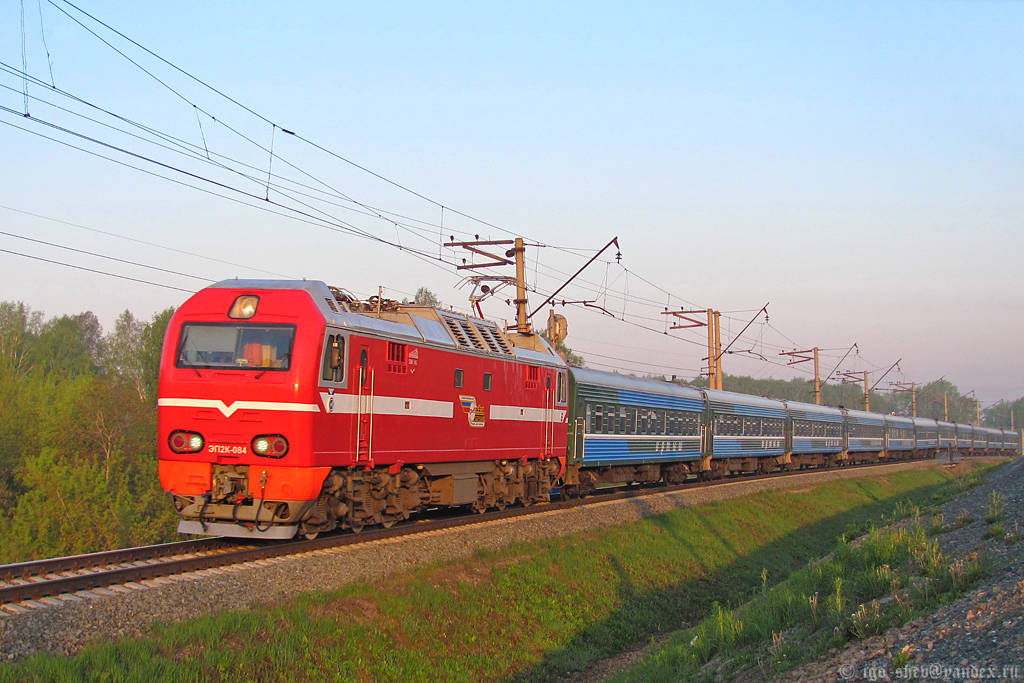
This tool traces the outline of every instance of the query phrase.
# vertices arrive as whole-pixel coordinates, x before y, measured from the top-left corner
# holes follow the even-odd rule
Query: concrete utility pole
[[[842,378],[842,384],[857,383],[863,382],[864,388],[864,411],[870,411],[870,390],[868,381],[869,371],[857,372],[848,372],[841,372],[836,374],[837,377]]]
[[[898,392],[910,391],[912,394],[912,413],[913,417],[917,418],[917,386],[916,382],[907,383],[905,382],[889,382],[890,386],[894,387],[893,391]]]
[[[948,392],[944,392],[944,421],[949,422],[948,399]]]
[[[719,313],[710,308],[703,310],[684,310],[672,311],[666,310],[660,313],[678,318],[686,323],[671,325],[668,329],[686,329],[706,326],[708,330],[708,355],[706,359],[708,363],[708,388],[714,390],[722,388],[718,377],[721,371],[720,354],[720,334],[716,335],[716,331]],[[691,317],[698,314],[706,314],[707,322]]]
[[[821,405],[821,386],[819,364],[819,347],[814,347],[811,349],[788,352],[782,352],[778,355],[793,357],[786,365],[792,365],[804,362],[813,361],[814,373],[814,386],[815,400],[816,404]]]
[[[707,311],[708,343],[708,380],[709,388],[718,390],[717,373],[717,361],[716,354],[717,348],[715,344],[715,331],[714,310],[710,308]]]
[[[724,390],[724,376],[722,368],[722,356],[720,320],[720,312],[715,310],[714,315],[715,339],[715,372],[718,390]]]
[[[516,281],[517,293],[515,302],[517,311],[517,331],[521,334],[528,334],[530,331],[530,324],[527,315],[527,306],[528,302],[526,294],[525,265],[525,250],[523,237],[515,238],[514,252],[516,272]]]
[[[813,360],[814,374],[814,383],[815,401],[817,405],[822,405],[821,392],[821,386],[819,366],[819,348],[815,347],[812,349],[780,353],[779,356],[789,356],[793,358],[787,365],[792,365]]]
[[[818,347],[813,347],[814,355],[814,374],[815,396],[816,404],[821,405],[822,401],[819,362],[819,351]]]

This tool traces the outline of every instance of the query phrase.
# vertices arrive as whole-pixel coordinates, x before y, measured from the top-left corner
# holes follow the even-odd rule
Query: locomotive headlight
[[[255,454],[266,457],[280,458],[287,454],[289,446],[287,440],[282,435],[262,435],[254,438],[251,443],[252,449]]]
[[[181,454],[188,453],[195,453],[201,451],[204,445],[204,440],[201,434],[187,431],[177,430],[171,433],[168,440],[168,445],[173,452]]]
[[[234,302],[227,316],[233,319],[247,319],[251,318],[255,315],[260,297],[253,295],[244,295],[238,297]]]

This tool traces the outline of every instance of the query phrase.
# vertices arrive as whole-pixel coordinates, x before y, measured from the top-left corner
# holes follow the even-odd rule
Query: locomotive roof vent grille
[[[495,354],[513,356],[513,352],[509,344],[496,327],[483,321],[476,321],[469,319],[441,314],[440,317],[448,328],[457,346],[461,348]]]
[[[490,329],[482,325],[475,325],[476,328],[484,342],[492,353],[498,353],[500,352],[499,348],[492,335]]]
[[[477,334],[472,324],[468,320],[462,319],[458,319],[457,322],[474,347],[479,350],[486,350],[484,344],[481,340],[480,335]]]
[[[333,312],[338,313],[340,312],[333,298],[325,297],[325,300],[328,306]]]
[[[508,343],[497,329],[488,325],[478,325],[476,327],[492,349],[493,352],[506,355],[513,355]]]
[[[441,317],[450,331],[458,346],[469,348],[470,344],[456,320],[448,316],[442,315]]]

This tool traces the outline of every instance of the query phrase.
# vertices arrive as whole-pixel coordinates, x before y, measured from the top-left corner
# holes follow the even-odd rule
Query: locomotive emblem
[[[460,396],[460,402],[464,411],[468,417],[469,424],[474,427],[483,427],[485,424],[486,411],[484,406],[478,405],[474,396]]]

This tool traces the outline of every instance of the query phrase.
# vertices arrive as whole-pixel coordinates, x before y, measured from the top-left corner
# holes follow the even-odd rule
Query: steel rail
[[[202,539],[107,551],[4,565],[0,565],[0,581],[7,582],[89,569],[126,563],[143,562],[189,553],[214,551],[235,545],[220,537],[211,537]]]
[[[388,529],[376,529],[355,534],[334,534],[311,540],[295,541],[229,550],[238,540],[219,537],[70,557],[0,566],[0,576],[14,576],[20,570],[35,567],[46,574],[35,573],[27,582],[0,587],[0,606],[40,598],[236,564],[345,546],[501,520],[631,498],[683,491],[729,483],[748,482],[868,467],[885,467],[893,462],[924,463],[928,460],[901,460],[882,463],[866,463],[835,468],[817,468],[740,476],[668,486],[628,485],[613,493],[601,493],[585,497],[436,520],[422,520]],[[205,555],[150,562],[146,561],[195,552],[209,552]],[[87,564],[87,558],[121,558],[120,562],[109,561]],[[87,568],[98,569],[89,573],[68,575],[69,572]],[[129,566],[108,566],[127,562],[140,563]],[[144,560],[138,553],[148,554]]]

